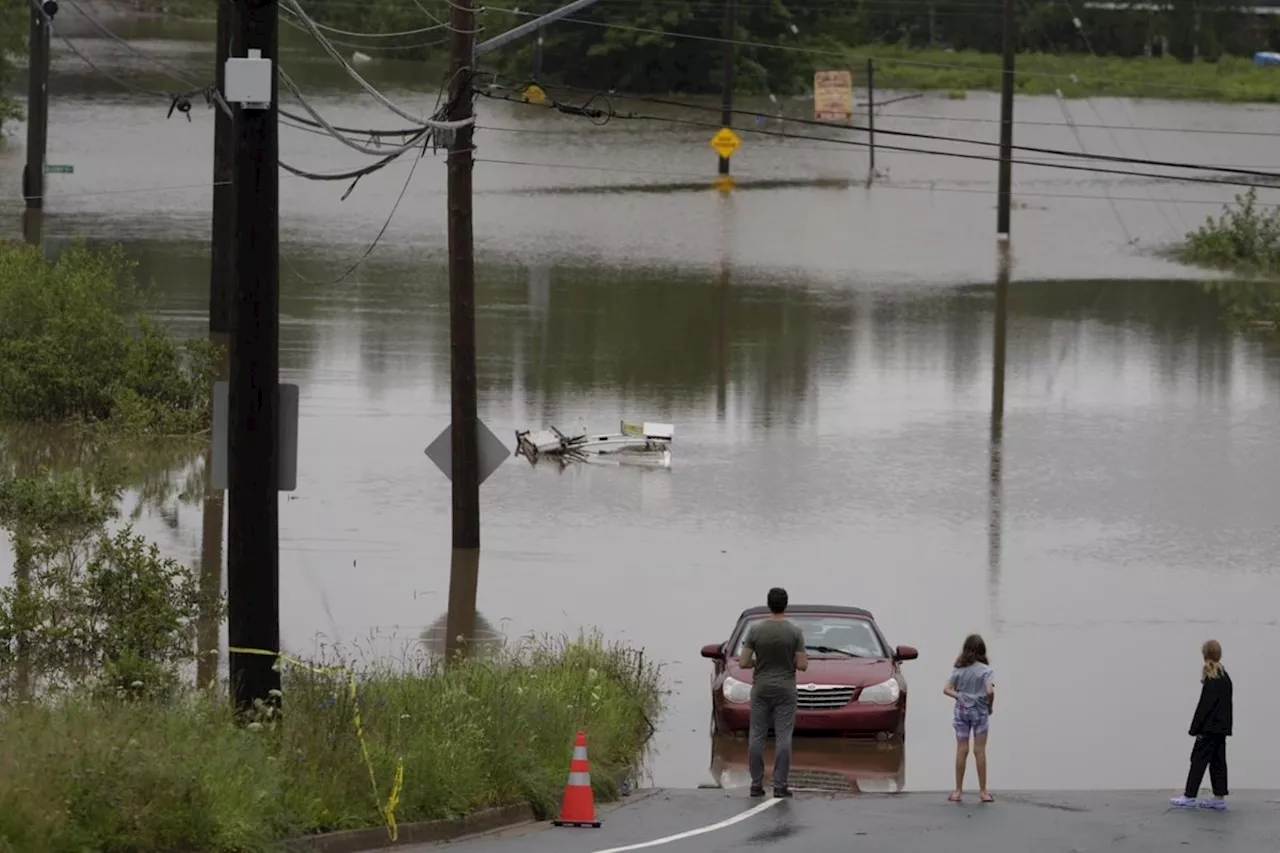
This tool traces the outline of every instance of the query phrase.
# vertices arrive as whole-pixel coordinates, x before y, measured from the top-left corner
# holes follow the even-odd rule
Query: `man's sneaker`
[[[793,795],[789,787],[784,786],[782,787],[774,787],[773,794],[775,798],[791,798]]]
[[[1197,804],[1199,808],[1214,810],[1225,810],[1227,807],[1225,800],[1219,799],[1210,799],[1208,800],[1200,800]]]
[[[1200,806],[1200,801],[1194,798],[1190,798],[1185,796],[1180,796],[1170,799],[1170,805],[1175,808],[1196,808]]]
[[[765,797],[765,789],[761,786],[752,786],[748,795],[753,798]]]

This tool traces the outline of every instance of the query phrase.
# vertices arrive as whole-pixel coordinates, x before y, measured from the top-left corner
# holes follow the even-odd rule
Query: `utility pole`
[[[869,162],[868,185],[873,180],[875,172],[875,135],[874,112],[875,107],[874,86],[874,60],[870,58],[867,61],[867,94],[868,102],[867,106],[868,114],[867,119],[869,151]]]
[[[737,0],[726,0],[724,27],[723,57],[724,71],[722,90],[722,114],[721,127],[726,128],[732,127],[733,117],[734,63],[735,63],[734,44],[736,28]],[[728,176],[730,172],[730,162],[728,157],[719,157],[718,172],[721,176]]]
[[[447,186],[451,356],[452,545],[454,549],[479,549],[480,543],[479,470],[476,370],[474,253],[472,212],[473,126],[469,125],[454,130],[448,153]],[[451,0],[452,62],[447,120],[462,121],[473,117],[473,98],[475,13],[472,0]]]
[[[1007,240],[1010,233],[1011,179],[1013,133],[1013,109],[1015,54],[1017,38],[1016,0],[1004,0],[1003,23],[1003,52],[1001,90],[1001,117],[998,183],[998,218],[997,229],[998,239]]]
[[[233,105],[233,185],[234,229],[229,396],[228,513],[228,634],[232,648],[279,652],[279,510],[278,409],[279,311],[278,202],[279,188],[277,109],[278,7],[275,0],[238,0],[231,47],[234,58],[261,58],[271,62],[268,103]],[[243,712],[253,708],[254,699],[273,704],[281,683],[272,655],[230,652],[231,687],[237,709]]]
[[[214,111],[213,184],[209,305],[209,340],[219,355],[216,381],[227,381],[229,377],[229,336],[231,309],[230,296],[233,278],[234,198],[232,187],[235,141],[232,117],[220,103]],[[225,502],[223,490],[212,485],[212,437],[206,456],[200,575],[201,606],[213,614],[221,593]],[[216,682],[219,649],[220,621],[203,614],[197,632],[197,686],[205,688]],[[225,62],[229,58],[235,15],[234,0],[217,0],[215,67],[216,90],[220,93],[225,92]]]
[[[544,32],[539,30],[536,37],[534,48],[534,52],[532,73],[534,82],[540,80],[542,76],[544,37]]]
[[[27,105],[27,159],[23,175],[23,192],[27,210],[39,210],[43,208],[44,192],[44,170],[47,145],[48,109],[48,83],[50,67],[50,22],[44,9],[37,2],[30,5],[29,46],[29,79]]]

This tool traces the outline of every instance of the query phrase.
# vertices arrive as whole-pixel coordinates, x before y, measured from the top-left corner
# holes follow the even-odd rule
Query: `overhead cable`
[[[348,75],[376,100],[390,110],[408,121],[421,122],[426,126],[438,130],[456,130],[474,124],[474,117],[456,121],[444,121],[433,118],[424,120],[398,106],[360,75],[346,60],[317,27],[315,23],[305,12],[296,0],[281,0],[282,8],[288,8],[299,18],[326,52],[341,65]]]

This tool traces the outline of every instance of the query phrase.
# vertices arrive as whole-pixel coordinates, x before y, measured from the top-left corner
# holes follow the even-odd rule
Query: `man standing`
[[[740,667],[754,670],[752,689],[748,761],[751,778],[750,797],[763,797],[764,751],[770,726],[775,731],[775,758],[772,778],[775,797],[790,797],[791,793],[787,785],[797,702],[796,672],[806,670],[808,665],[803,633],[784,617],[789,598],[785,589],[774,587],[767,594],[770,616],[753,624],[744,643],[744,652],[740,660]]]

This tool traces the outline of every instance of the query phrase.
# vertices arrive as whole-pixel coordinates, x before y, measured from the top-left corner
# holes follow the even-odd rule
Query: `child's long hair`
[[[1202,680],[1215,679],[1222,675],[1224,671],[1221,663],[1222,649],[1218,641],[1212,639],[1205,642],[1202,647],[1202,655],[1204,662],[1202,674]]]
[[[989,664],[985,642],[981,636],[975,633],[966,637],[960,654],[955,661],[955,668],[964,668],[977,663]]]

